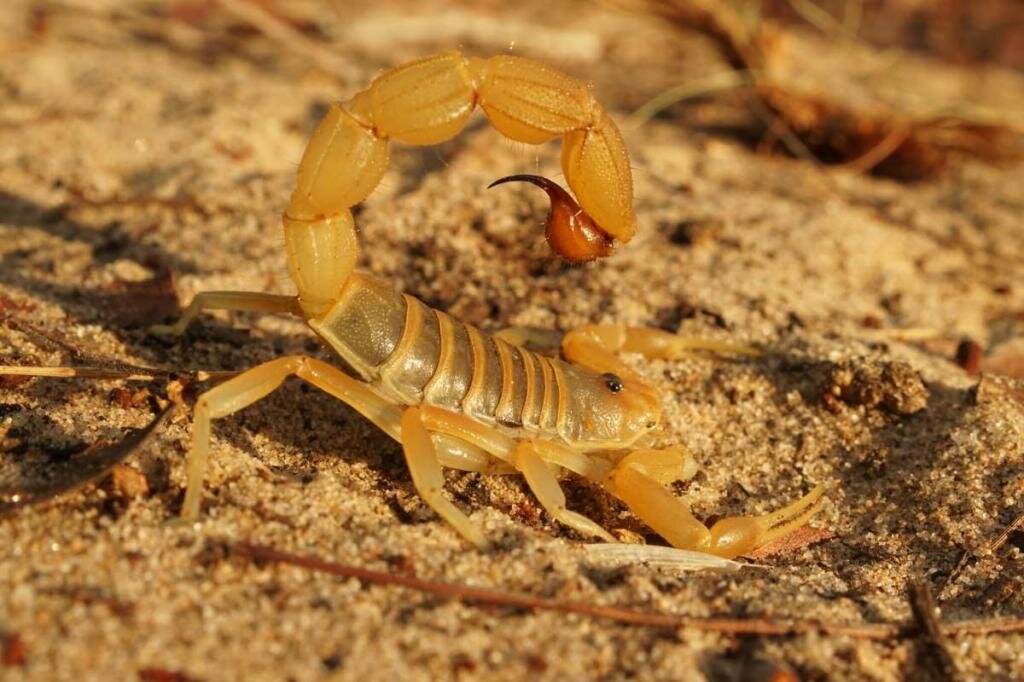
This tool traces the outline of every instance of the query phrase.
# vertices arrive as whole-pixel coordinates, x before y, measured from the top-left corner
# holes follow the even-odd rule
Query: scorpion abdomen
[[[601,382],[580,382],[578,375],[592,373],[491,336],[388,286],[386,282],[363,274],[352,275],[338,300],[319,318],[310,319],[309,324],[334,352],[365,381],[390,399],[403,405],[430,405],[457,412],[489,424],[549,437],[571,436],[580,431],[571,406],[575,397],[566,394],[568,384],[577,393],[582,385]]]

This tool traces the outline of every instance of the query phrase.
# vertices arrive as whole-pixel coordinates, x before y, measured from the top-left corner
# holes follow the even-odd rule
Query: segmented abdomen
[[[336,305],[320,320],[310,320],[310,325],[361,377],[401,404],[431,404],[487,422],[553,434],[571,426],[566,423],[566,388],[582,370],[552,358],[541,356],[487,335],[473,327],[429,307],[412,296],[398,293],[384,282],[361,274],[352,275]]]

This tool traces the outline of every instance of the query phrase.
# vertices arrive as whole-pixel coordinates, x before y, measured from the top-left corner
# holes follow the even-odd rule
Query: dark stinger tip
[[[518,174],[504,177],[492,182],[488,188],[509,182],[527,182],[543,189],[548,195],[551,201],[551,207],[546,223],[546,238],[553,251],[569,262],[581,263],[608,256],[612,253],[613,240],[582,209],[569,192],[556,183],[542,176],[526,174]]]
[[[552,181],[542,176],[527,174],[515,174],[498,179],[491,183],[487,188],[489,189],[499,185],[511,182],[527,182],[542,188],[550,193],[552,191],[564,193],[565,191],[558,185]]]

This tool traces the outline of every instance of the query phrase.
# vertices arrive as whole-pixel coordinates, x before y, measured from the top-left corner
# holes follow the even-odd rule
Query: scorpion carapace
[[[772,515],[726,518],[707,529],[666,486],[692,476],[697,467],[683,446],[649,449],[647,440],[660,421],[661,407],[655,390],[616,357],[621,351],[674,359],[696,348],[731,354],[757,355],[751,348],[677,336],[661,330],[615,324],[586,326],[563,335],[561,360],[526,350],[527,330],[492,337],[389,286],[386,282],[354,271],[358,245],[350,208],[376,187],[388,161],[387,139],[427,145],[453,137],[478,103],[498,130],[514,140],[535,144],[563,134],[562,164],[565,177],[592,221],[585,222],[562,189],[537,176],[510,177],[538,184],[553,196],[554,211],[572,214],[558,218],[599,256],[610,250],[605,234],[624,242],[633,235],[632,189],[627,155],[618,130],[582,84],[542,64],[512,55],[470,60],[456,51],[420,60],[383,74],[346,104],[332,106],[310,141],[299,167],[297,185],[283,218],[289,269],[298,291],[294,297],[245,292],[205,292],[198,294],[175,325],[154,328],[154,332],[180,334],[204,308],[299,314],[347,369],[310,357],[292,355],[251,368],[200,395],[195,406],[182,517],[197,519],[211,438],[211,421],[231,414],[263,398],[290,376],[297,376],[353,407],[401,444],[415,487],[426,502],[465,538],[481,548],[487,544],[478,526],[442,494],[442,467],[490,473],[520,473],[547,513],[580,533],[615,540],[596,522],[567,509],[558,475],[572,471],[609,491],[676,547],[734,557],[761,546],[805,523],[819,506],[820,487]],[[563,235],[556,235],[551,245],[561,249]]]

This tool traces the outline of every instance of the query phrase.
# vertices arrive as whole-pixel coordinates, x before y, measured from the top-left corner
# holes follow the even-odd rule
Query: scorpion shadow
[[[90,262],[108,263],[118,260],[130,260],[151,271],[169,269],[175,272],[193,273],[198,269],[195,262],[168,251],[157,243],[141,239],[141,234],[132,232],[118,220],[99,226],[86,224],[68,216],[74,206],[67,203],[48,208],[25,198],[0,190],[0,215],[4,215],[4,222],[16,228],[41,231],[66,243],[88,246]],[[96,304],[97,299],[110,298],[112,292],[98,289],[87,289],[78,284],[57,283],[37,273],[58,273],[62,253],[41,253],[27,249],[14,249],[0,256],[0,285],[24,291],[32,296],[55,304],[68,313],[71,318],[86,323],[110,323],[111,319],[110,305]]]
[[[146,365],[173,370],[194,369],[190,355],[201,356],[202,369],[243,370],[291,351],[324,356],[310,334],[306,339],[262,329],[256,334],[204,315],[182,338],[174,341],[150,337],[140,325],[121,323],[111,310],[115,301],[110,291],[51,281],[44,273],[57,272],[61,253],[44,254],[15,249],[0,256],[0,289],[22,290],[29,297],[26,306],[0,299],[0,325],[27,332],[38,346],[65,351],[67,364],[90,364],[88,355],[56,331],[38,329],[31,324],[31,300],[42,300],[60,307],[73,323],[99,323]],[[284,447],[332,453],[331,444],[352,441],[351,432],[368,447],[346,448],[346,460],[361,459],[379,466],[377,455],[363,452],[388,454],[388,468],[402,453],[386,435],[371,427],[357,428],[363,419],[347,406],[295,380],[268,397],[266,407],[247,410],[232,419],[240,428],[214,428],[233,445],[247,452],[258,452],[252,433],[259,430]],[[106,263],[128,259],[150,270],[169,268],[177,272],[198,272],[197,262],[170,252],[155,242],[144,241],[118,221],[93,226],[70,217],[71,203],[48,207],[8,192],[0,191],[0,215],[13,228],[39,230],[66,243],[88,246],[92,263]],[[75,454],[89,447],[76,432],[35,411],[20,413],[14,405],[6,407],[13,413],[15,434],[47,433],[45,439],[25,438],[22,448],[6,457],[20,460],[33,450],[32,461],[64,463]],[[54,410],[98,389],[89,379],[63,379],[59,402],[45,379],[13,389]],[[289,429],[262,418],[286,399],[300,401],[299,415],[316,414],[316,427],[307,415],[305,429]],[[301,481],[310,478],[313,463],[301,463],[283,474]],[[119,441],[119,429],[103,429],[103,439]],[[245,345],[245,365],[237,363],[238,347]],[[296,389],[311,394],[297,396]],[[396,477],[401,481],[408,477],[404,473]],[[302,432],[316,434],[312,440]]]
[[[121,221],[113,221],[101,226],[91,225],[76,220],[68,215],[76,208],[72,202],[65,202],[49,207],[44,206],[26,198],[0,190],[0,215],[4,216],[5,223],[15,226],[39,230],[66,242],[86,244],[92,249],[92,258],[98,263],[107,263],[120,259],[129,259],[145,266],[155,263],[172,268],[180,272],[192,273],[198,270],[196,262],[180,256],[163,248],[158,242],[140,240],[140,234],[129,231]],[[16,251],[8,255],[13,263],[16,256],[25,257],[31,254]]]

